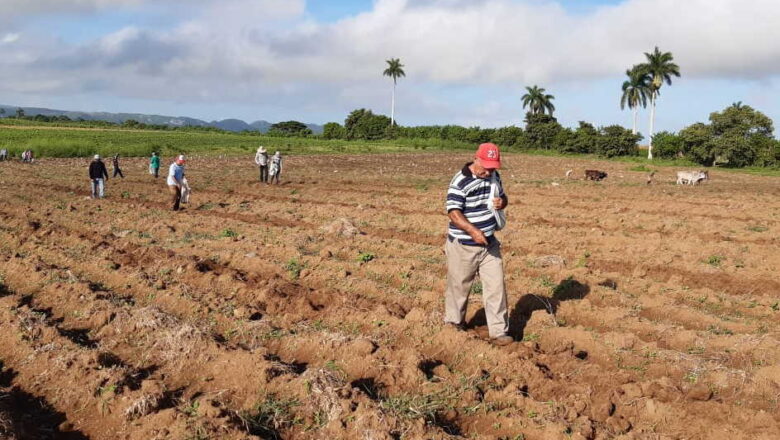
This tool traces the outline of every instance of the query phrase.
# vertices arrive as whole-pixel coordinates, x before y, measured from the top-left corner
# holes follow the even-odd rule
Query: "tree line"
[[[637,130],[638,109],[650,105],[648,159],[653,159],[654,155],[664,158],[684,158],[705,166],[722,165],[732,167],[758,166],[763,167],[780,167],[780,142],[773,137],[773,123],[766,115],[739,102],[719,112],[714,112],[709,116],[710,123],[696,123],[676,133],[666,132],[654,133],[656,105],[664,84],[671,86],[673,77],[681,77],[680,68],[675,62],[671,52],[663,52],[656,46],[653,51],[644,53],[644,61],[626,70],[627,79],[621,86],[620,108],[633,110],[633,126],[630,132],[618,125],[597,128],[582,120],[576,129],[562,127],[553,116],[555,97],[536,85],[527,88],[521,99],[523,109],[528,109],[525,119],[525,130],[515,126],[492,129],[468,128],[453,125],[439,126],[401,127],[394,122],[395,90],[398,78],[406,76],[399,58],[386,59],[388,66],[383,75],[393,78],[391,118],[374,114],[369,110],[361,109],[351,112],[343,126],[337,123],[326,123],[323,137],[330,139],[433,138],[474,143],[491,141],[500,145],[520,149],[554,150],[563,153],[589,153],[607,157],[638,154],[637,144],[642,137]]]
[[[709,123],[697,122],[675,133],[669,132],[660,132],[653,137],[658,157],[671,158],[683,157],[704,166],[723,165],[731,167],[757,166],[762,167],[780,167],[780,142],[773,137],[773,122],[769,117],[747,105],[737,102],[719,112],[712,112],[709,117]]]
[[[597,128],[591,124],[583,121],[577,129],[566,128],[560,125],[555,117],[547,113],[529,111],[526,115],[524,128],[513,126],[494,128],[466,127],[453,125],[409,126],[390,125],[390,118],[384,115],[374,114],[371,110],[357,109],[350,113],[343,124],[332,122],[325,124],[322,137],[326,139],[365,140],[373,140],[399,138],[416,139],[438,139],[447,141],[473,143],[492,142],[504,147],[519,150],[549,150],[565,153],[576,153],[595,154],[606,157],[637,154],[636,144],[642,137],[618,125]]]

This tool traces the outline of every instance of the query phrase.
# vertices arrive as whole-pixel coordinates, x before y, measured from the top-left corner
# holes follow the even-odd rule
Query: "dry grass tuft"
[[[183,360],[194,351],[195,346],[205,339],[203,331],[189,323],[183,323],[175,317],[153,306],[149,306],[133,311],[119,313],[114,321],[114,325],[124,334],[131,334],[136,333],[135,338],[145,338],[145,345],[150,347],[149,354],[163,361]]]
[[[337,372],[327,369],[319,369],[315,370],[308,370],[304,373],[303,377],[308,385],[313,402],[320,412],[327,416],[327,422],[338,419],[344,410],[340,404],[341,395],[346,389],[346,383]]]
[[[44,314],[34,312],[26,308],[20,308],[18,311],[19,322],[18,323],[18,328],[21,334],[23,340],[33,342],[37,340],[41,337],[43,332],[42,329],[45,325],[46,318]]]
[[[183,359],[188,355],[192,353],[194,348],[203,338],[203,334],[200,330],[189,324],[182,324],[163,333],[159,339],[154,343],[153,347],[160,350],[162,359],[169,361],[176,359]]]
[[[132,317],[135,329],[142,329],[155,330],[174,327],[177,323],[177,319],[171,315],[164,312],[156,307],[151,306],[149,307],[145,307],[133,312]]]
[[[125,410],[124,415],[127,420],[133,420],[151,413],[157,409],[163,396],[160,394],[145,394],[134,402]]]

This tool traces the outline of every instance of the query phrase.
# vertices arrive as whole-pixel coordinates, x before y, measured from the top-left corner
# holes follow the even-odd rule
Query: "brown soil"
[[[694,187],[674,185],[674,169],[664,167],[647,186],[645,173],[628,171],[630,165],[572,159],[508,156],[503,176],[510,203],[508,228],[501,232],[514,344],[502,348],[489,344],[478,293],[472,299],[465,333],[443,326],[445,191],[450,178],[469,155],[398,155],[290,157],[280,186],[259,185],[250,159],[191,158],[187,170],[194,194],[183,212],[170,212],[164,180],[147,175],[145,159],[124,160],[125,180],[108,180],[106,200],[90,200],[85,160],[41,160],[35,164],[0,163],[0,404],[0,439],[242,439],[247,438],[478,439],[780,439],[780,275],[780,198],[780,179],[713,171],[710,182]],[[610,177],[598,183],[563,177],[569,168],[606,170]]]

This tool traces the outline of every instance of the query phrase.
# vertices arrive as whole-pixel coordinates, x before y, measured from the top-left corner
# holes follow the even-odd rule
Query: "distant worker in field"
[[[119,154],[115,154],[113,157],[113,176],[115,179],[118,174],[123,180],[124,177],[119,165]]]
[[[172,204],[173,202],[172,210],[177,212],[180,208],[180,205],[182,192],[185,182],[185,167],[186,159],[184,155],[179,155],[174,162],[170,165],[167,180],[167,184],[172,197]]]
[[[8,160],[8,150],[4,148],[5,149],[0,149],[0,161],[4,161]]]
[[[149,171],[150,169],[150,174],[153,174],[157,179],[159,175],[160,163],[160,158],[156,152],[153,152],[151,157],[150,160]]]
[[[260,146],[257,151],[255,158],[255,162],[259,169],[259,178],[261,183],[267,183],[268,181],[269,168],[268,165],[269,157],[266,149],[262,146]]]
[[[280,184],[280,175],[282,171],[282,157],[280,152],[276,151],[274,155],[270,159],[270,168],[269,172],[271,180],[269,184],[274,182],[274,179],[276,184]]]
[[[95,155],[89,167],[89,175],[91,182],[91,198],[103,198],[104,196],[105,180],[107,180],[109,176],[105,165],[102,161],[99,155]]]
[[[449,220],[448,235],[445,247],[447,262],[447,284],[445,298],[445,322],[462,330],[470,291],[476,275],[479,274],[483,291],[482,295],[490,339],[495,345],[506,345],[513,342],[513,338],[509,335],[507,303],[500,243],[495,236],[495,231],[503,227],[503,210],[508,204],[497,169],[501,166],[499,148],[491,143],[480,144],[473,161],[468,163],[451,179],[447,195],[446,204]]]

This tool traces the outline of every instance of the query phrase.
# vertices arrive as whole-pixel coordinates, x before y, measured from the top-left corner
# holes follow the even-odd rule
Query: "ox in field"
[[[679,185],[685,184],[686,185],[695,185],[709,179],[708,171],[677,171],[677,179],[676,183]]]
[[[601,180],[605,179],[608,175],[607,173],[602,171],[596,170],[585,170],[585,180],[601,181]]]

